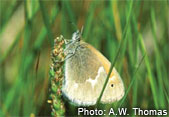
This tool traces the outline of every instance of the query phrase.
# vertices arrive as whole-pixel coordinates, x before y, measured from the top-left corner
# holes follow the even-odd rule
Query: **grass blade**
[[[44,3],[43,2],[45,1],[39,0],[39,4],[41,9],[42,14],[44,23],[47,30],[47,32],[50,44],[51,44],[51,47],[53,47],[53,38],[54,40],[53,36],[50,26],[49,20],[50,22],[49,17],[50,16],[48,16],[44,6]]]
[[[110,69],[105,82],[99,97],[97,101],[97,105],[99,103],[101,99],[103,94],[108,82],[109,78],[114,66],[115,66],[115,64],[118,58],[120,52],[122,48],[123,43],[126,35],[127,30],[130,20],[131,13],[132,9],[133,1],[130,1],[130,8],[128,14],[126,28],[125,26],[124,32],[122,38],[121,42],[120,40],[120,45],[114,60],[111,65]]]
[[[141,66],[141,64],[143,61],[146,55],[145,53],[141,60],[138,66],[135,71],[134,73],[133,71],[132,80],[123,98],[120,104],[119,105],[119,109],[121,107],[125,100],[128,94],[136,79],[135,77],[138,71],[140,66]]]
[[[148,78],[149,78],[152,91],[153,95],[153,98],[156,109],[158,109],[159,108],[158,103],[158,102],[157,95],[158,97],[157,91],[158,93],[157,89],[157,85],[152,73],[151,67],[150,66],[150,62],[148,61],[150,61],[147,55],[145,58],[145,62],[148,74]],[[145,53],[146,53],[146,51],[143,40],[141,34],[139,34],[140,47],[141,49],[142,54]]]

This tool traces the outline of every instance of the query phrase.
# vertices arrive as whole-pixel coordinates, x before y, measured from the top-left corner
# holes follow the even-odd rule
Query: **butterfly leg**
[[[75,55],[75,53],[77,49],[78,48],[74,49],[73,51],[70,51],[66,53],[65,52],[66,56],[64,60],[58,60],[54,62],[58,63],[63,62]]]
[[[70,58],[75,55],[76,52],[78,48],[82,47],[80,45],[78,46],[72,51],[70,51],[68,52],[64,61]]]

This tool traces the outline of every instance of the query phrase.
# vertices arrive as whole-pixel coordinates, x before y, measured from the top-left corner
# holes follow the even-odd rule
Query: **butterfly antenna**
[[[73,22],[70,23],[74,26],[75,29],[77,29],[77,25]]]
[[[84,27],[85,26],[82,26],[80,34],[82,36],[83,31]]]

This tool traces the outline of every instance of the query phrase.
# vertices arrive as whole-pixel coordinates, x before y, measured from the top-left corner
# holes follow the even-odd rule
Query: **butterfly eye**
[[[80,37],[79,38],[78,36],[77,41],[80,41]]]
[[[111,88],[112,87],[115,85],[111,84]]]

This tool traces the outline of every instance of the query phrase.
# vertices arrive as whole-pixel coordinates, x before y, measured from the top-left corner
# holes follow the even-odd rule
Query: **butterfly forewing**
[[[86,43],[81,41],[73,56],[66,60],[65,69],[65,78],[62,90],[65,96],[69,99],[75,104],[80,105],[94,105],[96,102],[98,98],[103,87],[103,85],[107,76],[108,71],[110,67],[110,62],[98,51],[90,45]],[[124,94],[124,89],[122,81],[119,75],[116,71],[115,68],[112,73],[109,81],[104,92],[103,96],[101,100],[104,103],[109,102],[109,103],[120,99]]]

